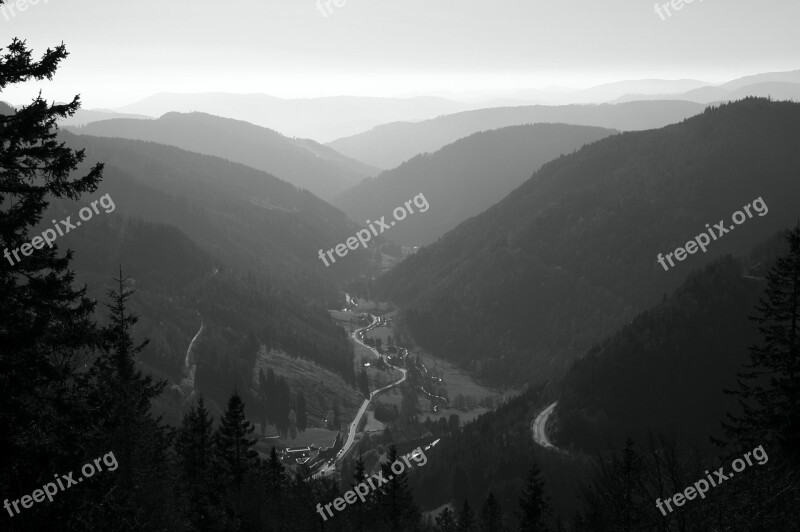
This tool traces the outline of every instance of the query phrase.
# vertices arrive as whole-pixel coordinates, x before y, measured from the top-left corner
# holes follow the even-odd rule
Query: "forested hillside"
[[[112,137],[148,141],[177,147],[199,153],[222,157],[274,175],[299,188],[305,188],[320,197],[327,200],[344,190],[353,186],[366,177],[374,174],[378,170],[338,154],[334,150],[311,141],[288,138],[275,131],[240,120],[229,119],[202,113],[182,113],[170,112],[155,120],[143,119],[119,118],[94,122],[84,126],[70,129],[78,134],[102,137]]]
[[[563,154],[571,153],[584,145],[612,134],[615,131],[599,128],[558,124],[535,124],[509,127],[478,133],[457,141],[432,154],[421,154],[394,169],[382,173],[374,179],[366,179],[358,185],[340,194],[333,202],[355,221],[371,219],[390,213],[406,199],[423,192],[432,208],[421,216],[410,217],[392,229],[391,238],[397,243],[407,245],[425,245],[433,242],[463,221],[482,212],[500,200],[530,177],[541,165]]]
[[[754,308],[765,287],[763,273],[773,267],[775,257],[788,251],[784,232],[780,232],[743,261],[725,257],[693,273],[682,286],[657,306],[642,313],[620,331],[591,349],[569,372],[560,384],[557,443],[563,447],[575,446],[591,451],[602,450],[608,443],[621,447],[628,436],[642,438],[649,428],[679,435],[701,447],[710,445],[710,436],[721,437],[721,422],[727,412],[739,411],[735,399],[724,394],[722,390],[735,388],[737,371],[747,362],[748,348],[758,341],[757,325],[749,318],[755,314]]]
[[[261,405],[255,400],[256,386],[253,381],[256,356],[262,345],[313,361],[341,376],[348,382],[355,383],[351,347],[343,329],[333,323],[323,307],[272,282],[260,272],[243,272],[204,251],[174,227],[144,221],[113,212],[94,219],[64,237],[63,245],[76,251],[75,269],[79,279],[91,285],[90,295],[103,301],[109,281],[122,266],[124,275],[131,277],[137,292],[130,309],[141,317],[135,337],[151,340],[138,357],[144,370],[173,384],[160,399],[163,411],[176,423],[190,392],[204,395],[215,412],[223,407],[233,389],[238,389],[254,408],[250,413],[256,418]],[[203,330],[195,350],[197,368],[193,388],[181,391],[178,385],[187,377],[187,349],[202,324]]]
[[[213,254],[242,270],[259,270],[285,287],[297,290],[319,301],[324,300],[331,304],[335,293],[333,286],[336,278],[346,278],[364,270],[369,265],[369,254],[363,251],[353,252],[336,264],[336,268],[324,268],[317,255],[318,249],[330,247],[352,235],[356,229],[344,214],[307,191],[303,191],[271,175],[240,164],[167,146],[147,142],[74,135],[64,131],[63,136],[69,146],[84,146],[87,158],[106,161],[106,176],[98,193],[110,192],[122,214],[175,226]]]
[[[569,362],[680,285],[690,272],[727,253],[741,253],[795,221],[800,190],[800,153],[795,148],[800,142],[800,104],[752,99],[713,108],[682,123],[656,130],[621,134],[599,141],[549,163],[497,205],[467,221],[384,276],[377,285],[382,296],[402,304],[407,328],[424,347],[469,367],[485,377],[501,381],[541,380],[567,370]],[[707,253],[696,253],[666,272],[657,261],[657,254],[670,252],[721,220],[731,225],[731,214],[761,197],[769,213],[756,215],[709,245]]]

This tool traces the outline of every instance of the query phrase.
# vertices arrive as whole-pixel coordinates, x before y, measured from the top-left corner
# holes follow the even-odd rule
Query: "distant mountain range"
[[[138,114],[156,117],[169,112],[202,112],[224,117],[243,120],[275,130],[287,136],[309,138],[322,142],[357,133],[383,123],[399,120],[420,120],[478,107],[477,105],[461,103],[440,98],[425,97],[407,98],[381,98],[348,96],[287,99],[261,94],[204,93],[193,94],[160,93],[131,104],[117,108],[117,112]]]
[[[138,119],[147,119],[152,117],[144,115],[140,115],[121,113],[103,109],[96,109],[92,110],[78,109],[76,113],[72,116],[63,118],[58,121],[58,124],[63,127],[70,126],[79,126],[103,120],[107,120],[119,118]]]
[[[433,244],[424,248],[379,280],[379,293],[403,306],[401,320],[423,347],[475,370],[485,378],[504,382],[539,381],[563,373],[574,358],[674,290],[694,270],[727,253],[744,253],[752,246],[796,222],[800,207],[800,104],[750,99],[708,110],[686,121],[657,130],[624,133],[594,142],[574,153],[547,163],[523,185],[483,213],[464,222]],[[657,254],[670,252],[705,230],[705,224],[731,219],[732,213],[760,196],[769,207],[769,214],[748,221],[712,244],[707,253],[694,255],[667,272],[656,261]]]
[[[366,179],[355,187],[340,194],[332,203],[358,222],[390,214],[396,206],[422,192],[432,207],[427,212],[409,217],[392,229],[389,237],[395,242],[405,245],[425,245],[431,243],[463,221],[484,211],[525,181],[543,164],[563,154],[571,153],[582,146],[615,133],[611,130],[593,127],[555,124],[520,125],[474,134],[453,143],[432,154],[419,155],[396,168],[382,173],[374,179]]]
[[[436,91],[436,95],[453,100],[480,103],[482,107],[515,106],[535,104],[550,105],[585,104],[656,99],[680,100],[682,94],[705,88],[717,88],[722,90],[716,95],[721,95],[725,92],[766,83],[799,83],[800,70],[794,71],[763,73],[745,76],[720,84],[694,79],[680,79],[676,80],[654,79],[625,80],[606,83],[582,89],[573,89],[561,87],[550,87],[539,89],[519,89],[471,91]],[[701,103],[711,103],[715,99],[697,100]],[[744,92],[743,96],[752,95]]]
[[[382,124],[401,121],[412,122],[432,119],[438,116],[480,109],[537,105],[560,106],[574,104],[618,103],[641,100],[682,100],[705,103],[733,100],[746,96],[771,96],[775,99],[797,99],[797,88],[791,85],[800,83],[800,70],[749,75],[719,84],[693,79],[646,79],[617,81],[580,89],[556,87],[493,90],[437,91],[393,97],[370,97],[344,96],[309,98],[281,98],[264,94],[205,93],[159,93],[116,109],[82,109],[73,117],[62,119],[59,123],[66,126],[75,126],[113,118],[156,118],[170,112],[199,112],[246,121],[272,129],[290,137],[311,138],[324,143],[362,133]],[[403,161],[383,167],[391,168]],[[581,124],[608,127],[602,124]]]
[[[342,155],[330,148],[307,139],[291,139],[271,130],[242,121],[218,117],[202,113],[191,113],[185,114],[170,112],[156,120],[118,119],[98,121],[72,130],[77,133],[102,137],[114,137],[148,141],[178,147],[199,153],[222,157],[275,175],[297,187],[304,188],[325,199],[329,199],[365,178],[377,174],[376,169]]]
[[[676,101],[642,101],[621,104],[505,107],[462,112],[415,123],[407,122],[397,122],[382,125],[360,134],[335,140],[327,145],[345,155],[375,166],[386,169],[393,168],[418,154],[435,151],[459,139],[478,132],[510,126],[537,123],[557,123],[601,127],[626,131],[656,128],[680,121],[701,112],[705,106],[696,103]]]
[[[761,74],[741,78],[719,85],[706,85],[677,93],[673,92],[643,93],[633,91],[613,100],[615,102],[635,101],[644,99],[655,100],[682,100],[703,103],[707,103],[738,100],[749,96],[764,97],[770,97],[776,100],[800,100],[800,70]]]

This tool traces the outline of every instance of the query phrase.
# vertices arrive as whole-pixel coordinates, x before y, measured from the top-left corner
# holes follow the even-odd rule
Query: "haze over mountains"
[[[743,77],[719,84],[693,79],[643,79],[612,82],[581,89],[560,88],[468,91],[433,91],[442,96],[433,96],[429,93],[396,97],[365,97],[347,96],[286,99],[265,94],[205,93],[160,93],[114,109],[80,109],[75,116],[62,119],[60,123],[71,126],[81,125],[100,120],[121,117],[145,117],[156,118],[170,112],[202,112],[222,117],[243,120],[275,130],[289,137],[311,138],[322,143],[358,134],[385,123],[400,121],[419,121],[464,111],[498,107],[515,107],[527,105],[553,105],[614,103],[641,100],[682,100],[705,103],[736,99],[750,95],[778,98],[798,98],[799,70],[785,72],[763,73]]]
[[[406,98],[370,98],[349,96],[287,99],[261,94],[202,93],[190,94],[160,93],[145,99],[116,109],[117,112],[139,114],[155,117],[171,112],[204,112],[218,116],[242,120],[278,131],[286,136],[310,138],[322,142],[363,131],[379,124],[400,119],[411,120],[423,119],[464,110],[476,106],[437,98],[428,97]]]
[[[484,211],[526,180],[543,164],[559,156],[576,150],[586,144],[615,133],[612,129],[556,124],[520,125],[474,134],[453,143],[432,154],[418,155],[394,169],[386,171],[373,179],[366,179],[357,186],[340,194],[333,202],[353,220],[360,221],[379,218],[392,212],[402,199],[422,193],[433,207],[423,214],[409,217],[392,229],[390,238],[395,242],[406,245],[425,245],[431,243],[463,221]]]
[[[707,84],[681,92],[663,91],[644,91],[634,90],[612,101],[619,102],[646,99],[655,100],[662,99],[691,101],[701,103],[707,103],[738,100],[748,96],[767,97],[777,100],[800,100],[800,70],[758,74],[740,78],[718,85]]]
[[[326,144],[344,155],[384,169],[392,168],[418,154],[435,151],[459,139],[477,132],[509,126],[536,123],[560,123],[608,128],[626,131],[656,128],[680,121],[701,112],[705,106],[696,103],[676,101],[640,101],[621,104],[507,107],[475,110],[463,112],[414,123],[408,122],[398,122],[382,125],[360,134],[335,140]]]
[[[800,153],[795,149],[800,141],[800,104],[749,99],[707,111],[684,122],[656,130],[626,133],[606,138],[544,165],[534,176],[493,207],[458,226],[440,240],[411,257],[380,280],[381,294],[404,306],[404,318],[415,339],[434,352],[471,367],[485,377],[504,381],[515,378],[541,380],[563,372],[570,360],[675,289],[690,272],[727,252],[742,252],[796,221],[800,194]],[[705,224],[729,219],[732,213],[760,196],[769,207],[769,214],[749,220],[709,247],[708,253],[693,255],[666,273],[656,261],[657,254],[670,252],[704,230]]]
[[[178,147],[195,152],[226,158],[272,174],[298,187],[305,188],[324,199],[329,199],[377,172],[374,168],[341,155],[334,150],[307,139],[290,139],[277,132],[242,121],[218,117],[202,113],[190,113],[186,114],[170,112],[155,120],[117,119],[99,121],[74,129],[76,133],[104,137],[114,137],[149,141]]]
[[[79,126],[103,120],[108,120],[117,118],[140,119],[147,119],[152,117],[144,115],[126,114],[104,109],[95,109],[93,110],[79,109],[74,115],[61,118],[58,122],[59,126],[65,127],[72,126]]]

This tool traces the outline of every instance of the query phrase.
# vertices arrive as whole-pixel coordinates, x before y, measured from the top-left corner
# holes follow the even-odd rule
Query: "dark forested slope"
[[[614,133],[614,131],[600,128],[559,124],[537,124],[509,127],[475,134],[453,143],[432,154],[419,155],[396,168],[382,173],[374,179],[366,179],[357,186],[342,193],[332,202],[356,221],[372,219],[392,212],[395,207],[419,193],[423,193],[432,207],[422,215],[409,217],[392,229],[391,238],[398,243],[408,245],[424,245],[434,241],[463,221],[478,214],[500,200],[531,176],[541,165],[563,154],[570,153],[584,145]]]
[[[566,369],[569,360],[614,331],[680,285],[690,272],[727,253],[740,254],[775,232],[792,224],[800,211],[800,104],[751,99],[711,109],[679,124],[652,131],[625,133],[595,142],[576,153],[550,162],[497,205],[464,223],[387,274],[379,283],[381,294],[403,305],[406,325],[425,348],[469,366],[485,376],[506,381],[543,378]],[[760,197],[769,209],[764,216],[755,215],[710,245],[706,254],[696,253],[666,272],[656,261],[657,254],[671,252],[722,219],[731,226],[731,214]]]

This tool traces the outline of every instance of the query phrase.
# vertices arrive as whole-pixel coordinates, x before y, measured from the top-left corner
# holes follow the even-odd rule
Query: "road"
[[[534,442],[547,449],[553,450],[560,453],[567,454],[564,450],[558,448],[549,441],[546,434],[546,425],[549,418],[557,406],[557,401],[556,401],[541,412],[532,423],[532,430]]]
[[[202,333],[204,329],[204,321],[201,316],[201,325],[199,330],[191,341],[186,353],[184,367],[184,376],[179,385],[175,387],[183,393],[183,394],[191,399],[194,397],[194,384],[196,368],[197,368],[196,357],[194,353],[195,344]]]
[[[402,383],[406,380],[407,374],[407,370],[402,368],[396,368],[402,372],[402,378],[395,382],[371,392],[370,397],[363,402],[349,428],[348,437],[342,448],[337,454],[334,460],[331,464],[325,464],[313,477],[330,474],[334,470],[336,465],[348,452],[354,443],[358,426],[371,401],[376,395]],[[355,331],[351,335],[354,340],[374,353],[376,357],[380,358],[380,354],[373,348],[367,345],[359,339],[358,334],[362,331],[367,331],[376,326],[379,320],[373,316],[373,320],[371,324]]]
[[[448,399],[444,397],[433,394],[424,389],[424,385],[420,387],[420,391],[424,394],[428,396],[432,399],[434,398],[442,401],[442,405],[436,405],[434,400],[431,401],[433,408],[434,413],[436,413],[439,407],[444,405],[444,404],[448,403]],[[420,362],[421,366],[425,373],[425,377],[428,377],[428,371],[426,367],[423,362]],[[438,380],[441,382],[441,379]]]

